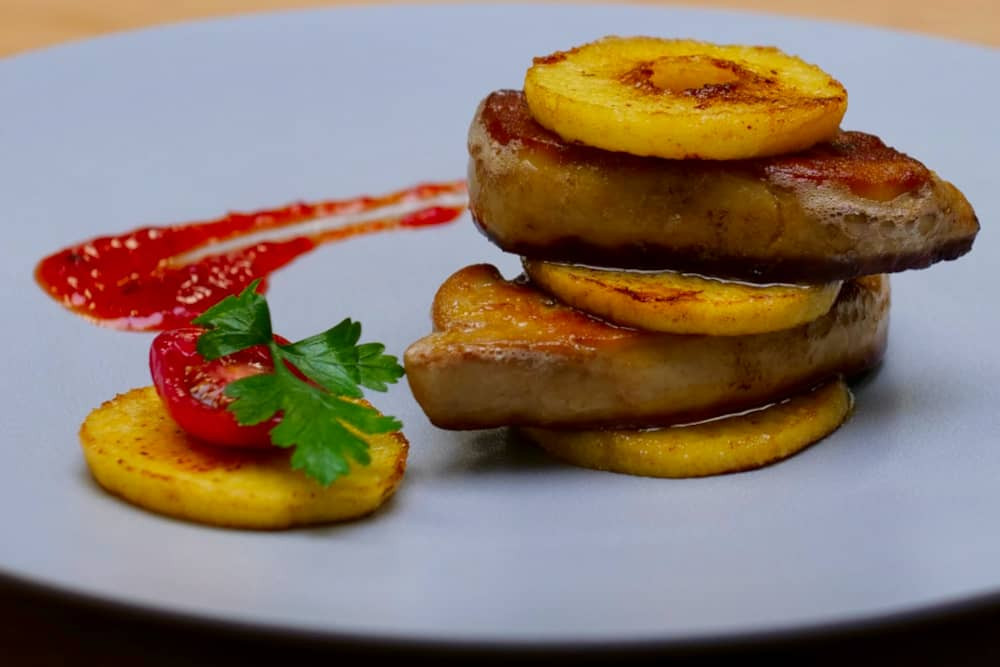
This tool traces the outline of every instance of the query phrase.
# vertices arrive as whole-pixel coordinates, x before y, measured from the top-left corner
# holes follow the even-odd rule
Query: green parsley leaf
[[[398,363],[396,357],[383,354],[385,347],[379,343],[368,343],[357,346],[358,358],[359,384],[373,390],[382,392],[387,391],[387,384],[395,383],[404,374],[404,370]]]
[[[259,279],[254,281],[237,296],[228,296],[193,320],[194,325],[209,328],[207,332],[200,336],[197,342],[197,351],[208,360],[214,360],[252,346],[269,343],[273,338],[269,309],[265,298],[256,291],[260,282]]]
[[[283,352],[300,371],[332,392],[354,398],[360,398],[363,394],[358,386],[360,378],[357,368],[359,355],[355,345],[360,337],[360,324],[346,319],[334,327],[322,333],[292,344],[283,346]]]
[[[382,393],[387,390],[387,384],[397,382],[404,372],[396,357],[384,354],[384,345],[377,343],[356,344],[360,337],[361,324],[346,318],[339,324],[323,333],[292,344],[282,346],[283,352],[299,370],[334,393],[359,399],[362,395],[359,385]]]
[[[384,346],[378,343],[359,344],[361,323],[346,319],[323,333],[292,343],[282,345],[274,341],[266,299],[256,292],[256,281],[238,296],[228,297],[193,322],[208,329],[198,340],[198,352],[210,360],[256,345],[267,344],[274,362],[274,372],[245,377],[226,385],[225,394],[235,399],[228,407],[241,425],[259,424],[280,415],[281,419],[270,432],[272,444],[284,448],[295,447],[290,464],[325,486],[350,472],[350,460],[362,465],[370,464],[369,447],[364,436],[395,432],[403,426],[398,419],[384,415],[360,400],[363,396],[362,387],[385,392],[388,383],[396,382],[405,373],[394,356],[384,354]]]
[[[283,395],[285,388],[277,375],[272,373],[248,376],[234,381],[227,385],[224,391],[227,396],[237,399],[229,405],[228,410],[234,414],[238,423],[242,425],[250,426],[265,422],[284,408]]]

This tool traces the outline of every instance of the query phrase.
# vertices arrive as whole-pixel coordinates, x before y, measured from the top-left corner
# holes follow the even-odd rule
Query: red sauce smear
[[[225,297],[237,293],[259,277],[263,291],[268,275],[323,243],[339,241],[371,233],[444,224],[455,220],[465,209],[465,181],[421,185],[382,196],[294,204],[281,208],[250,213],[231,213],[217,220],[165,226],[143,227],[121,235],[100,237],[61,250],[41,260],[35,270],[36,280],[44,290],[70,310],[102,325],[128,330],[160,330],[183,326]],[[248,245],[232,247],[232,242],[248,235],[337,216],[354,217],[361,214],[367,219],[344,222],[315,233],[254,242],[248,238]],[[213,252],[213,247],[225,241],[230,247]],[[377,211],[390,208],[382,218]]]

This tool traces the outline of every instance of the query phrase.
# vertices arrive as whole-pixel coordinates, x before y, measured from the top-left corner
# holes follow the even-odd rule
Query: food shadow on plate
[[[884,360],[864,373],[850,379],[849,385],[855,401],[853,413],[853,418],[863,415],[865,419],[876,418],[883,420],[899,415],[903,407],[903,399],[888,377],[892,374],[885,370],[886,364]],[[882,382],[878,381],[881,376]]]
[[[853,393],[857,394],[865,391],[877,378],[884,365],[884,361],[880,361],[871,368],[849,379],[849,385]]]
[[[427,477],[454,477],[468,475],[482,475],[520,473],[525,474],[548,473],[555,469],[562,469],[568,466],[553,459],[532,444],[514,428],[500,428],[487,430],[453,433],[451,437],[442,440],[450,446],[441,448],[440,456],[443,460],[437,461],[432,470],[423,472]]]

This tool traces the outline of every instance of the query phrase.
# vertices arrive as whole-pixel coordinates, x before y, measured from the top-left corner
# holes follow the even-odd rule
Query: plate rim
[[[62,604],[130,618],[145,624],[164,624],[175,627],[217,631],[234,634],[251,633],[260,638],[333,648],[340,647],[364,650],[437,651],[477,651],[545,654],[550,655],[582,650],[588,653],[663,652],[735,651],[884,634],[911,629],[916,625],[966,616],[1000,613],[1000,589],[894,612],[878,613],[827,622],[813,622],[787,627],[778,626],[748,631],[699,633],[680,637],[663,637],[544,639],[474,637],[419,636],[400,633],[368,633],[355,631],[310,629],[279,622],[267,623],[224,618],[207,612],[179,610],[42,582],[0,570],[0,595],[5,587],[30,595],[43,603]]]
[[[1000,612],[1000,585],[969,595],[958,595],[942,601],[913,605],[899,611],[877,612],[831,621],[812,621],[790,625],[777,625],[750,630],[705,632],[669,637],[598,638],[497,638],[482,636],[455,637],[310,628],[285,623],[232,619],[210,612],[167,606],[125,598],[115,594],[92,592],[76,585],[64,585],[21,574],[0,562],[0,588],[6,586],[45,601],[62,602],[110,613],[128,615],[142,621],[234,632],[252,631],[267,638],[326,645],[426,651],[471,649],[557,653],[571,650],[646,651],[650,650],[693,651],[708,649],[732,650],[796,642],[840,638],[867,633],[880,633],[906,628],[919,623],[961,615]],[[272,20],[278,17],[396,9],[411,11],[433,8],[459,11],[489,8],[604,8],[694,14],[713,14],[722,17],[761,17],[806,25],[830,25],[846,29],[888,34],[953,48],[969,49],[994,58],[1000,54],[1000,47],[906,29],[873,25],[849,20],[802,16],[756,9],[647,4],[632,0],[620,5],[606,0],[528,3],[522,1],[457,4],[443,0],[398,4],[390,0],[374,3],[276,9],[176,21],[121,30],[18,51],[0,58],[0,71],[21,66],[27,60],[60,56],[79,48],[92,48],[94,44],[139,38],[148,33],[180,32],[192,26]]]

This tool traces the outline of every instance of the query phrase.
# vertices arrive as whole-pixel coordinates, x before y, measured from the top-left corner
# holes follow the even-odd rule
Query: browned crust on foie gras
[[[492,265],[474,265],[458,271],[441,286],[432,305],[435,332],[411,345],[405,353],[406,375],[416,399],[434,424],[449,429],[474,429],[513,425],[557,428],[638,427],[689,422],[759,406],[809,388],[837,374],[853,376],[876,366],[884,353],[888,328],[889,286],[886,276],[871,276],[848,282],[828,314],[794,329],[763,334],[724,337],[659,333],[616,327],[564,305],[526,284],[504,280]]]
[[[488,96],[478,109],[469,132],[469,182],[471,214],[482,232],[503,250],[535,258],[621,268],[672,269],[757,282],[822,282],[921,267],[960,256],[970,249],[980,226],[965,196],[918,161],[885,145],[877,137],[857,132],[842,132],[830,141],[794,155],[735,161],[675,160],[633,156],[567,143],[534,121],[520,91],[498,91]]]

